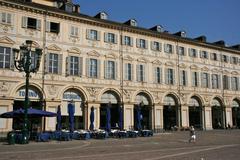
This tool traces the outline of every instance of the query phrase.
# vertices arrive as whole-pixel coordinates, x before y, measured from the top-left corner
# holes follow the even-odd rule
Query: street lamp
[[[40,64],[42,53],[42,49],[36,48],[34,49],[36,50],[32,50],[32,43],[34,43],[30,40],[26,40],[26,43],[20,46],[20,50],[15,48],[13,50],[15,57],[14,64],[17,70],[18,70],[21,72],[25,72],[26,74],[25,94],[24,111],[24,124],[22,130],[22,136],[23,134],[21,141],[22,144],[27,144],[28,142],[28,118],[27,114],[29,106],[29,97],[28,93],[29,89],[29,82],[30,72],[35,73],[38,71]]]

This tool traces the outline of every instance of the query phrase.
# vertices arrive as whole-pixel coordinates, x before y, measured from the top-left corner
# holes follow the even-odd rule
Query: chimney
[[[212,43],[214,44],[225,47],[225,42],[222,40]]]
[[[202,35],[203,36],[200,36],[196,38],[193,39],[196,40],[200,42],[204,42],[205,43],[207,39],[206,36]]]
[[[80,5],[76,4],[74,7],[74,12],[76,13],[80,13]]]

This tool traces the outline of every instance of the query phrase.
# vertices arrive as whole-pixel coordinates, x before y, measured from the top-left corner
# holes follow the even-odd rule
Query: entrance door
[[[191,126],[195,126],[193,127],[201,129],[202,128],[201,121],[201,114],[202,112],[200,107],[189,107],[189,125]]]
[[[176,107],[174,106],[164,106],[163,112],[164,128],[166,130],[172,130],[176,125],[177,127],[177,115],[176,117],[177,112],[176,111]]]

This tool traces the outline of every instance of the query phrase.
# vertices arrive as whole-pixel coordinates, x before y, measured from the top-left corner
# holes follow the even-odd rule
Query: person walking
[[[189,130],[190,132],[190,136],[189,143],[194,142],[195,144],[196,140],[196,135],[195,130],[193,126],[191,126]]]

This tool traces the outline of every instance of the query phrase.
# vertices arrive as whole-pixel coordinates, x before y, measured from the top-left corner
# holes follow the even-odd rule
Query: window
[[[202,73],[201,78],[201,85],[203,88],[207,88],[210,87],[209,84],[209,74],[207,73]]]
[[[78,37],[78,27],[71,26],[70,35],[71,36]]]
[[[197,56],[197,50],[192,48],[189,48],[189,56],[192,57],[196,58]]]
[[[185,70],[181,70],[180,73],[180,85],[183,86],[187,86],[187,72]]]
[[[46,24],[46,31],[49,32],[58,34],[60,31],[60,23],[51,22],[47,21]]]
[[[162,74],[161,76],[162,72],[162,71],[160,67],[155,67],[154,70],[154,74],[155,78],[154,76],[155,81],[154,79],[155,83],[162,83]]]
[[[154,41],[152,41],[151,44],[151,49],[155,51],[161,51],[161,43]]]
[[[116,73],[117,75],[116,70],[116,63],[113,61],[105,61],[105,78],[108,79],[115,79],[116,77]]]
[[[226,55],[222,55],[222,62],[228,63],[229,59],[230,58]]]
[[[232,89],[233,91],[237,91],[238,89],[238,77],[231,77],[231,83]]]
[[[137,46],[138,48],[142,48],[147,49],[147,41],[144,39],[139,39],[135,40],[137,41]]]
[[[87,39],[95,40],[99,40],[98,33],[98,31],[94,30],[89,30],[89,34],[88,32],[89,38]]]
[[[49,56],[49,61],[48,72],[51,73],[57,74],[58,72],[58,54],[50,53]]]
[[[22,26],[23,28],[34,29],[41,30],[41,20],[36,19],[34,18],[26,17],[22,17]]]
[[[174,78],[175,78],[174,74],[174,70],[169,68],[167,69],[166,70],[165,76],[166,80],[165,79],[166,83],[166,84],[173,85],[174,83]]]
[[[228,76],[226,75],[224,75],[223,78],[223,89],[228,89],[226,90],[230,89],[230,81]]]
[[[1,23],[10,25],[12,22],[12,15],[10,13],[6,13],[2,12],[4,13],[0,13],[1,21]]]
[[[165,44],[164,47],[164,52],[167,53],[172,54],[173,52],[173,45],[169,44]]]
[[[192,72],[192,86],[194,87],[198,87],[199,85],[199,80],[198,82],[199,77],[198,76],[198,72]]]
[[[234,64],[238,64],[238,58],[236,57],[231,57],[231,63]]]
[[[212,88],[215,89],[219,89],[220,87],[220,78],[219,80],[220,76],[221,75],[213,74],[212,75]]]
[[[207,59],[208,59],[208,52],[204,51],[201,51],[200,54],[200,58]]]
[[[138,65],[137,66],[137,81],[142,82],[146,81],[145,80],[145,66],[142,64]]]
[[[217,53],[211,53],[211,59],[215,61],[218,61],[218,57]]]
[[[112,33],[105,33],[105,42],[110,43],[115,43],[116,45],[117,41],[117,35]]]
[[[70,75],[73,75],[74,76],[79,74],[79,58],[75,56],[70,56]]]
[[[90,59],[89,62],[89,69],[88,67],[89,71],[89,74],[88,72],[89,77],[93,78],[97,78],[98,76],[98,70],[99,66],[98,68],[99,63],[97,59]]]
[[[10,68],[10,63],[11,57],[10,59],[11,55],[11,48],[7,47],[4,47],[0,46],[0,68]]]
[[[132,64],[129,63],[125,63],[125,80],[131,81],[132,79]]]
[[[133,41],[131,37],[127,36],[123,36],[122,40],[122,44],[128,46],[133,46]]]
[[[185,48],[180,46],[178,46],[178,54],[181,56],[185,56]]]

